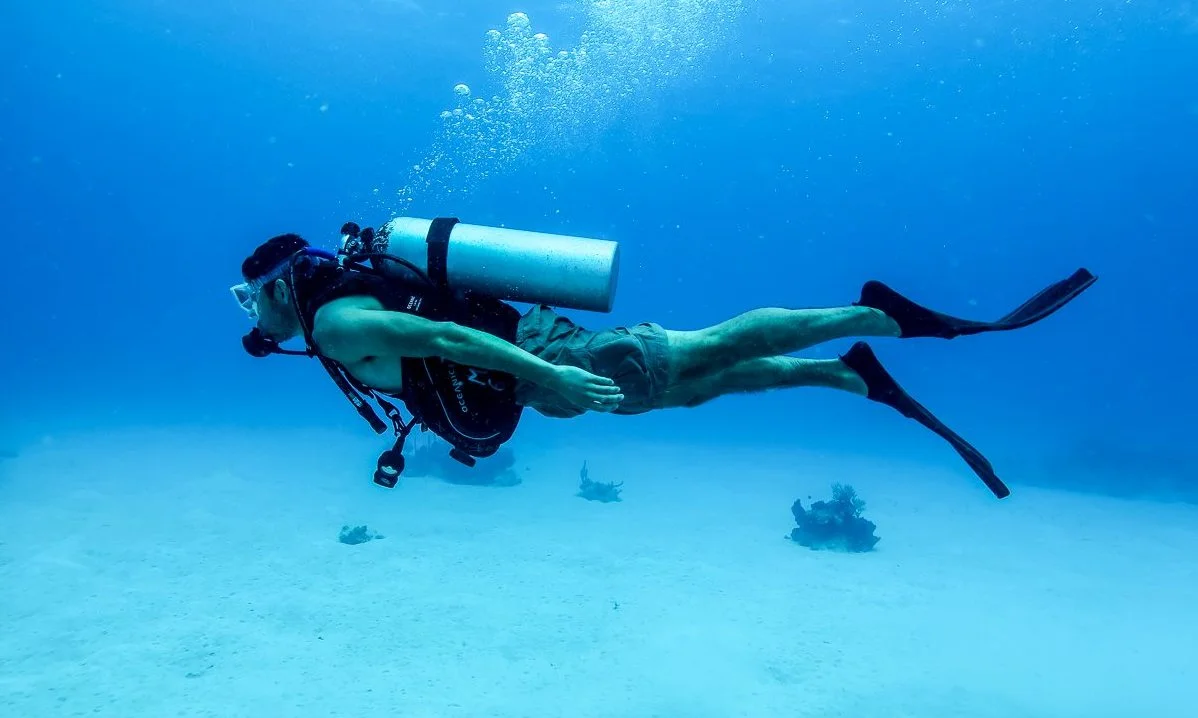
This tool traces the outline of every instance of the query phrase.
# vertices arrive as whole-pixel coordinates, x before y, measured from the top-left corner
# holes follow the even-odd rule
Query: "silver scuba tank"
[[[369,251],[389,254],[408,261],[428,275],[434,282],[452,289],[471,290],[497,299],[600,312],[610,312],[614,303],[618,276],[619,244],[613,241],[461,223],[452,218],[427,219],[397,216],[376,231],[370,243]],[[350,236],[343,236],[343,244],[351,240]]]

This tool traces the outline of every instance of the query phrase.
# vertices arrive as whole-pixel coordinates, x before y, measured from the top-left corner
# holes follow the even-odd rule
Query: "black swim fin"
[[[1004,498],[1010,495],[1010,490],[995,473],[990,463],[979,451],[937,419],[933,414],[905,392],[897,382],[884,368],[868,344],[858,341],[840,359],[863,379],[868,389],[868,398],[893,408],[944,438],[969,465],[998,499]]]
[[[1069,277],[1045,288],[1011,312],[996,321],[987,322],[958,318],[931,310],[913,302],[879,281],[870,280],[863,286],[860,299],[853,304],[878,309],[899,323],[902,338],[921,337],[935,337],[947,339],[986,332],[1011,330],[1027,326],[1046,318],[1064,306],[1095,282],[1098,278],[1082,267]]]

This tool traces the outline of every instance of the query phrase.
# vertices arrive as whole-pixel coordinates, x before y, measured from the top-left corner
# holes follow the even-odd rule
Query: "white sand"
[[[469,488],[418,477],[389,492],[369,481],[378,439],[320,433],[238,435],[180,430],[107,436],[58,437],[0,465],[0,716],[69,716],[638,717],[818,716],[1051,718],[1193,718],[1198,702],[1198,508],[1078,496],[1016,486],[1013,498],[997,502],[951,459],[931,468],[841,456],[790,455],[702,446],[615,447],[617,453],[590,461],[591,478],[626,480],[623,503],[595,504],[574,497],[582,450],[564,445],[548,455],[518,457],[521,487]],[[831,480],[855,484],[883,538],[874,554],[856,555],[811,551],[786,540],[793,498],[824,498]],[[387,538],[352,547],[335,540],[343,524],[367,524]]]

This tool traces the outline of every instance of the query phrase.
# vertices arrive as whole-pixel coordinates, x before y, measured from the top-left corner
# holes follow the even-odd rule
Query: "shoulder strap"
[[[386,488],[393,488],[404,469],[405,460],[402,452],[408,436],[417,423],[422,423],[414,411],[412,418],[405,421],[399,409],[372,390],[360,385],[345,373],[338,363],[314,353],[338,387],[359,413],[370,425],[375,432],[381,434],[387,431],[387,426],[378,416],[362,394],[372,397],[380,406],[391,421],[396,438],[392,448],[382,453],[378,459],[373,479],[375,483]]]
[[[311,327],[306,319],[297,294],[293,267],[291,279],[293,306],[298,316],[309,356],[317,358],[340,390],[376,433],[382,434],[387,431],[387,426],[378,416],[365,398],[370,396],[377,402],[391,421],[396,438],[394,445],[379,456],[373,478],[375,483],[388,488],[394,488],[404,468],[404,458],[402,453],[407,437],[420,419],[414,412],[410,420],[405,421],[399,409],[372,390],[353,379],[338,363],[318,353],[314,340]]]
[[[429,278],[439,289],[448,290],[447,261],[449,239],[453,228],[460,221],[456,218],[446,217],[441,217],[433,219],[426,236],[427,250],[427,265]]]

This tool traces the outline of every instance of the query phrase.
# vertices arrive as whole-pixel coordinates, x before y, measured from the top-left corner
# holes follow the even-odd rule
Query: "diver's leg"
[[[838,359],[813,360],[786,356],[766,357],[743,361],[730,368],[695,379],[670,383],[657,408],[695,407],[723,395],[762,391],[787,387],[820,386],[844,390],[888,406],[944,438],[968,464],[998,499],[1009,495],[1010,491],[995,473],[989,461],[978,450],[936,418],[933,414],[905,392],[879,362],[867,344],[859,342]]]
[[[839,359],[808,359],[786,356],[773,356],[745,360],[729,368],[698,378],[673,382],[664,393],[661,408],[694,407],[726,394],[757,392],[783,388],[812,386],[834,388],[865,396],[869,388],[860,376]]]
[[[728,369],[748,360],[789,354],[830,340],[851,337],[897,337],[900,333],[899,325],[881,311],[870,307],[850,306],[846,307],[801,309],[764,308],[750,311],[705,329],[690,331],[668,331],[671,376],[678,381],[697,379]]]

